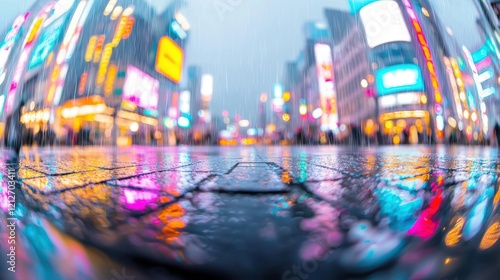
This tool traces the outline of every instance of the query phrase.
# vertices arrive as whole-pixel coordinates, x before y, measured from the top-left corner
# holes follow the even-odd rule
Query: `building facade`
[[[176,1],[161,15],[157,15],[151,7],[144,3],[128,0],[97,1],[93,0],[61,0],[57,1],[39,1],[29,10],[34,16],[28,32],[24,33],[23,43],[19,48],[21,53],[10,57],[15,70],[12,75],[7,74],[5,81],[11,85],[6,88],[3,121],[17,108],[22,99],[27,105],[22,110],[21,122],[25,125],[26,138],[37,138],[36,135],[51,135],[54,143],[67,144],[100,144],[119,145],[142,144],[161,144],[164,137],[163,120],[168,113],[168,98],[178,89],[183,70],[183,55],[189,32],[189,22],[178,12],[180,5]]]

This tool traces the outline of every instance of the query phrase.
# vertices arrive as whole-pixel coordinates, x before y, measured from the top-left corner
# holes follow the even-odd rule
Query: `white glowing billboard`
[[[75,0],[59,0],[54,6],[53,10],[51,14],[46,20],[43,25],[43,28],[46,28],[62,16],[66,14],[72,7],[75,2]]]
[[[378,1],[368,4],[360,10],[359,14],[365,30],[368,47],[373,48],[391,42],[411,42],[411,37],[409,31],[398,3],[392,0],[388,0],[384,1]]]
[[[326,98],[330,98],[334,97],[334,74],[332,54],[331,49],[329,45],[319,43],[315,45],[315,52],[317,71],[318,78],[319,84],[319,89],[321,96]]]
[[[123,89],[123,100],[129,101],[144,109],[157,110],[159,94],[159,81],[150,76],[137,68],[133,66],[128,66],[127,71],[125,82]]]
[[[214,83],[213,76],[208,74],[206,74],[202,76],[201,83],[201,95],[207,97],[211,97],[213,94],[213,87]]]
[[[191,92],[189,91],[184,91],[182,92],[181,92],[179,100],[180,100],[179,107],[179,111],[184,114],[190,114],[191,112],[190,108],[191,100]]]

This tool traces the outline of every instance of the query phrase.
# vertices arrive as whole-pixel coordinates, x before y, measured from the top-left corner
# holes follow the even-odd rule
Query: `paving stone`
[[[286,173],[284,173],[276,166],[271,165],[267,163],[257,163],[253,166],[238,166],[232,170],[229,174],[219,175],[215,177],[201,186],[202,190],[209,191],[240,192],[257,193],[276,192],[284,192],[289,189],[288,185],[290,178],[286,178]],[[282,174],[279,174],[280,170]]]
[[[109,181],[107,184],[127,188],[131,188],[143,190],[148,190],[156,192],[163,192],[175,197],[181,196],[197,187],[198,183],[207,178],[210,174],[191,172],[168,171],[164,172],[157,172],[150,174],[134,177],[126,179]]]

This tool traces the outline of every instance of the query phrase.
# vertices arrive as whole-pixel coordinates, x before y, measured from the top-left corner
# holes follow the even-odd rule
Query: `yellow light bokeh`
[[[290,101],[291,97],[291,96],[290,92],[285,92],[283,95],[283,101],[286,102]]]
[[[289,114],[285,113],[282,117],[283,121],[288,122],[289,122],[291,117],[290,116]]]

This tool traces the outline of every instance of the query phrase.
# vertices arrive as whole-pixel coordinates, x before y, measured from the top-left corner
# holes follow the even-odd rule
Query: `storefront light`
[[[315,109],[312,113],[312,115],[314,119],[318,119],[322,117],[323,114],[323,110],[320,108]]]
[[[114,8],[116,4],[117,0],[110,0],[105,8],[104,12],[103,13],[104,16],[106,16],[110,15]]]
[[[123,16],[127,16],[127,17],[131,15],[134,11],[135,7],[134,9],[134,6],[130,6],[128,7],[124,10],[122,14]]]
[[[473,122],[477,122],[475,121],[479,118],[477,118],[477,113],[475,112],[474,111],[471,115],[471,119]]]
[[[111,15],[111,20],[115,20],[119,17],[123,10],[123,7],[122,6],[118,6],[116,7],[115,7]]]
[[[439,131],[445,130],[444,129],[444,120],[442,115],[438,115],[437,117],[436,115],[436,125]]]
[[[130,124],[130,130],[133,132],[137,132],[139,129],[139,124],[136,122],[134,122]]]

